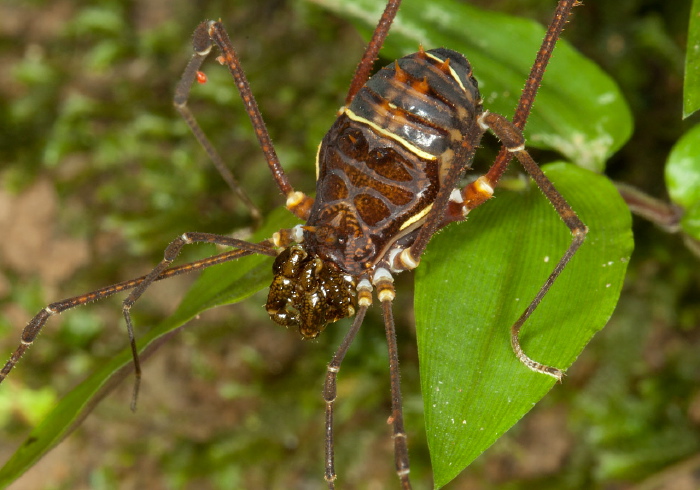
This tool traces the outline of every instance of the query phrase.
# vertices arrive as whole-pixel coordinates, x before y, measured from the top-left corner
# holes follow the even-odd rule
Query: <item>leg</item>
[[[361,305],[351,327],[342,342],[328,366],[326,378],[323,391],[323,395],[326,405],[326,410],[325,463],[325,479],[330,490],[335,489],[335,481],[337,477],[334,466],[334,444],[333,421],[333,412],[334,404],[337,394],[337,375],[343,360],[358,331],[362,324],[365,315],[369,305]],[[371,289],[369,293],[371,296]]]
[[[256,253],[274,256],[277,253],[269,241],[265,241],[258,243],[250,243],[226,237],[220,237],[225,240],[227,245],[238,247],[236,249],[194,262],[171,268],[166,268],[155,274],[151,274],[105,287],[91,292],[49,304],[30,320],[23,330],[20,344],[0,372],[0,383],[4,380],[17,363],[21,357],[32,344],[49,318],[54,315],[70,309],[109,297],[117,293],[140,287],[145,283],[151,283],[189,272],[200,271],[209,267]],[[136,345],[132,344],[132,352]],[[135,361],[138,366],[138,358]]]
[[[584,224],[525,149],[524,139],[520,130],[502,116],[484,111],[478,118],[479,125],[485,130],[489,129],[499,138],[509,154],[514,154],[521,164],[553,206],[572,234],[572,242],[557,263],[554,269],[527,308],[511,328],[511,345],[518,359],[529,368],[534,371],[549,375],[560,381],[564,374],[560,369],[544,365],[532,359],[525,354],[519,342],[519,333],[524,323],[534,311],[571,258],[582,244],[588,231]],[[496,183],[489,178],[490,172],[480,177],[460,191],[454,190],[443,220],[440,224],[434,224],[435,228],[456,220],[462,219],[472,210],[485,202],[492,197]],[[420,234],[413,245],[398,257],[400,267],[412,268],[418,265],[418,261],[414,258],[424,250],[425,243],[419,242]],[[414,246],[418,246],[418,251],[414,251]]]
[[[410,470],[408,453],[407,436],[404,428],[402,398],[400,383],[400,377],[398,353],[395,328],[392,309],[392,305],[395,294],[393,283],[393,278],[386,269],[378,269],[375,274],[374,281],[377,291],[377,296],[381,303],[382,307],[389,353],[389,359],[391,386],[391,402],[392,410],[390,420],[392,426],[396,471],[401,483],[401,489],[410,490],[411,486],[409,475]]]
[[[511,344],[519,360],[529,368],[535,371],[550,375],[560,381],[563,376],[563,372],[556,368],[544,365],[533,360],[524,353],[519,342],[519,333],[522,326],[536,308],[566,265],[584,241],[588,229],[561,195],[524,148],[524,139],[518,128],[501,116],[489,113],[483,113],[479,119],[479,124],[486,128],[491,129],[499,138],[505,148],[516,156],[521,164],[553,206],[572,234],[572,242],[558,262],[550,275],[526,309],[511,328]],[[481,191],[483,196],[493,192],[492,185],[486,174],[475,182],[490,189]],[[469,210],[465,204],[465,212]]]
[[[337,394],[337,374],[348,350],[361,326],[368,308],[372,303],[372,286],[366,278],[360,281],[357,287],[359,310],[352,325],[328,366],[323,392],[323,397],[326,403],[326,426],[325,449],[325,464],[326,468],[324,477],[328,484],[330,490],[335,488],[336,475],[334,465],[333,407]]]
[[[245,192],[224,162],[201,128],[187,105],[192,85],[197,77],[198,71],[206,57],[206,53],[195,52],[187,66],[176,88],[173,104],[187,124],[197,140],[201,145],[226,183],[248,208],[255,224],[259,225],[262,220],[262,216],[259,210]]]
[[[357,67],[345,101],[345,106],[349,105],[357,93],[367,81],[370,75],[371,70],[380,50],[383,45],[393,21],[398,11],[401,0],[389,0],[362,58]]]
[[[432,210],[414,243],[406,253],[402,264],[396,264],[400,267],[415,268],[430,239],[438,229],[456,220],[464,219],[464,212],[474,208],[483,203],[492,196],[493,190],[512,159],[512,155],[505,144],[486,176],[475,183],[464,188],[460,195],[451,194],[460,176],[464,169],[455,168],[445,181],[444,187],[438,195]],[[538,52],[514,116],[514,125],[520,132],[524,128],[541,81],[558,39],[574,7],[578,4],[578,0],[560,0],[552,20]],[[455,148],[459,161],[472,162],[472,156],[461,148]]]
[[[524,129],[546,68],[550,60],[557,41],[561,35],[574,7],[580,4],[579,0],[560,0],[537,55],[522,93],[513,118],[513,125],[521,131]],[[495,185],[506,169],[511,159],[512,155],[504,145],[487,175],[489,180]]]
[[[195,54],[188,65],[177,88],[174,104],[227,183],[244,201],[255,217],[259,217],[259,212],[244,194],[221,158],[206,137],[187,106],[190,89],[204,60],[211,50],[213,40],[224,54],[217,60],[227,65],[234,79],[261,146],[269,167],[278,186],[287,199],[287,208],[300,218],[305,220],[314,200],[301,192],[294,190],[280,164],[258,107],[235,50],[223,26],[218,22],[203,22],[197,28],[193,36]],[[378,53],[382,46],[402,0],[389,0],[387,5],[354,75],[345,103],[349,104],[357,92],[366,82]]]
[[[141,371],[130,310],[133,305],[145,291],[163,272],[167,270],[185,245],[196,243],[207,243],[238,248],[253,253],[275,256],[276,252],[267,242],[263,242],[263,246],[224,236],[206,233],[184,233],[169,244],[164,253],[164,259],[148,274],[144,280],[137,285],[123,302],[123,314],[126,322],[135,368],[135,381],[131,409],[135,411],[140,383]]]
[[[382,304],[389,354],[391,385],[391,397],[392,411],[389,419],[392,425],[393,434],[396,470],[403,490],[411,489],[409,474],[409,465],[407,441],[403,420],[402,401],[397,344],[392,309],[392,304],[395,294],[393,279],[387,269],[379,268],[375,274],[373,282],[377,290],[377,296]],[[346,335],[328,367],[323,393],[326,404],[326,436],[325,440],[326,470],[325,477],[330,490],[334,490],[336,476],[334,464],[333,408],[337,393],[336,379],[342,362],[363,321],[366,312],[371,303],[371,297],[372,287],[367,279],[362,279],[358,285],[358,301],[359,311],[350,329]]]
[[[313,199],[298,191],[294,190],[283,169],[276,153],[247,79],[241,67],[239,59],[226,31],[220,22],[210,21],[199,24],[193,36],[193,44],[195,56],[188,67],[191,72],[186,71],[180,85],[187,83],[191,84],[195,77],[197,69],[211,50],[214,42],[223,54],[216,59],[227,66],[234,79],[240,94],[273,177],[280,190],[287,200],[287,208],[301,219],[306,219],[313,203]],[[180,99],[176,98],[176,105],[186,102],[186,90],[178,86],[178,92]]]

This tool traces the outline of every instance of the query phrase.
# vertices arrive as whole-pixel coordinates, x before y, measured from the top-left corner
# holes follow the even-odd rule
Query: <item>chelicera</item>
[[[7,376],[51,316],[79,305],[131,289],[122,306],[135,364],[134,405],[138,391],[141,370],[130,309],[153,282],[186,272],[195,271],[255,253],[275,257],[266,308],[273,322],[297,329],[303,338],[316,338],[331,323],[353,316],[352,325],[328,366],[323,395],[326,404],[325,441],[325,479],[329,488],[335,487],[333,414],[336,395],[336,378],[342,362],[359,329],[375,293],[383,312],[390,359],[392,409],[389,419],[392,425],[397,474],[403,488],[410,488],[408,449],[404,428],[396,338],[392,308],[395,274],[416,268],[432,236],[447,224],[464,219],[470,211],[489,200],[511,158],[516,157],[553,205],[572,234],[573,240],[540,290],[511,329],[511,341],[516,357],[531,370],[561,379],[562,371],[529,358],[520,346],[519,331],[585,238],[587,229],[526,151],[522,131],[551,53],[576,1],[561,0],[529,77],[513,122],[484,109],[472,68],[464,56],[447,48],[422,49],[391,63],[370,77],[371,69],[399,7],[401,0],[389,0],[353,79],[343,107],[318,148],[316,199],[294,189],[279,161],[231,41],[220,22],[207,21],[200,24],[193,35],[194,54],[177,86],[174,103],[195,135],[232,187],[238,187],[186,105],[194,82],[206,80],[198,69],[216,46],[221,52],[217,60],[231,72],[278,188],[286,198],[286,207],[306,224],[280,231],[258,244],[210,233],[185,233],[173,240],[165,251],[164,259],[147,275],[47,305],[29,323],[23,331],[21,343],[0,373],[0,382]],[[504,147],[490,170],[460,189],[459,182],[470,165],[483,134],[489,130],[500,139]],[[230,251],[182,266],[170,266],[183,247],[195,243],[212,243],[234,248]]]

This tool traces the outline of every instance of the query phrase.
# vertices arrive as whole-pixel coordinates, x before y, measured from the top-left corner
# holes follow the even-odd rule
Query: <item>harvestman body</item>
[[[135,403],[141,372],[130,313],[133,304],[152,282],[253,254],[274,255],[273,280],[265,308],[277,324],[298,328],[304,339],[317,337],[329,323],[354,315],[352,326],[329,365],[323,394],[326,404],[325,478],[331,490],[335,485],[333,430],[333,407],[336,396],[336,377],[345,355],[363,321],[374,291],[382,306],[390,358],[393,433],[397,472],[403,488],[410,488],[408,452],[404,429],[392,302],[394,298],[393,275],[416,268],[429,241],[436,231],[452,222],[461,220],[473,209],[488,200],[512,156],[516,157],[554,206],[574,236],[572,242],[533,301],[511,329],[511,342],[516,355],[528,368],[561,379],[561,370],[531,360],[521,349],[518,337],[520,328],[541,301],[551,285],[586,237],[586,227],[527,153],[521,133],[550,55],[576,0],[560,1],[523,93],[513,123],[485,110],[469,63],[464,56],[448,49],[421,50],[394,62],[369,78],[369,74],[401,1],[390,0],[353,78],[346,102],[320,146],[317,157],[316,200],[294,190],[280,164],[233,47],[221,23],[212,21],[200,23],[193,37],[194,54],[176,90],[175,105],[218,168],[223,169],[223,161],[206,138],[186,105],[191,87],[205,58],[215,45],[222,51],[217,61],[230,68],[274,178],[287,200],[287,208],[306,224],[277,232],[271,239],[256,244],[208,233],[184,233],[167,247],[163,261],[148,275],[48,305],[31,320],[22,333],[22,342],[0,373],[1,382],[35,339],[47,319],[56,313],[126,290],[133,289],[122,305],[132,348],[136,372]],[[481,137],[489,129],[500,139],[504,147],[490,170],[460,190],[457,183],[470,165]],[[234,247],[232,251],[182,266],[170,267],[184,244],[211,243]]]

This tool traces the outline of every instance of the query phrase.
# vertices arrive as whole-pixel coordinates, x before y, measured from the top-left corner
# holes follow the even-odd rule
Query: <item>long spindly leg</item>
[[[334,434],[333,425],[334,405],[337,394],[337,375],[339,371],[343,360],[348,350],[361,326],[368,308],[371,303],[371,285],[369,288],[369,301],[365,301],[360,307],[351,327],[338,348],[327,368],[327,373],[324,385],[323,396],[326,404],[325,415],[325,479],[328,484],[329,490],[334,490],[336,477],[334,458]]]
[[[504,144],[502,149],[484,179],[462,189],[461,193],[454,191],[461,174],[473,159],[473,148],[466,148],[458,146],[454,149],[456,156],[455,160],[464,162],[464,168],[455,167],[446,178],[431,211],[412,246],[399,258],[396,266],[400,269],[411,269],[416,267],[429,241],[438,229],[450,223],[464,218],[463,210],[473,209],[488,200],[492,195],[474,187],[487,182],[486,187],[493,189],[506,169],[513,156]],[[579,0],[560,0],[552,20],[537,54],[519,101],[515,114],[513,123],[521,132],[527,122],[536,94],[541,84],[543,76],[557,42],[574,7],[579,4]],[[474,148],[482,135],[467,135],[474,138]]]
[[[133,305],[145,291],[164,271],[168,269],[185,245],[197,243],[207,243],[238,248],[254,253],[275,256],[276,252],[266,241],[261,245],[247,242],[225,236],[207,233],[188,232],[179,236],[170,243],[165,251],[163,260],[147,275],[145,280],[135,287],[123,302],[123,314],[125,319],[134,362],[135,374],[135,381],[131,408],[135,411],[141,376],[141,371],[134,331],[130,310]]]
[[[377,297],[381,304],[383,313],[388,348],[391,386],[391,414],[390,421],[392,425],[392,436],[394,443],[395,465],[397,474],[400,480],[402,489],[407,490],[411,489],[409,474],[410,470],[408,452],[407,437],[404,426],[402,396],[401,391],[398,352],[395,327],[392,308],[395,292],[393,284],[393,278],[388,270],[381,268],[376,271],[373,279],[377,292]]]
[[[202,270],[218,264],[235,260],[254,253],[262,253],[268,255],[275,255],[274,249],[267,240],[256,244],[248,244],[250,249],[239,249],[226,252],[193,262],[164,270],[154,279],[147,275],[112,285],[77,296],[65,299],[49,304],[30,320],[23,330],[20,344],[0,371],[0,383],[4,380],[17,363],[21,357],[32,344],[49,318],[57,314],[75,307],[106,298],[118,293],[136,288],[148,279],[153,282],[158,281],[182,274]]]
[[[550,60],[556,44],[575,6],[580,5],[580,0],[560,0],[548,28],[545,36],[539,49],[522,93],[512,121],[515,127],[523,132],[546,68]],[[488,179],[495,185],[505,171],[513,155],[504,144],[487,175]]]
[[[327,373],[324,385],[323,396],[326,404],[325,445],[325,479],[328,484],[329,490],[334,490],[336,476],[334,464],[334,434],[333,425],[334,405],[337,394],[337,375],[347,352],[362,324],[367,310],[372,305],[372,286],[367,278],[363,278],[357,285],[357,302],[359,309],[351,327],[338,348],[327,368]]]
[[[560,369],[542,364],[532,359],[525,354],[519,342],[519,333],[524,323],[531,315],[542,300],[564,268],[584,241],[588,229],[564,198],[557,190],[525,149],[524,139],[520,130],[504,117],[484,111],[477,120],[483,131],[490,130],[500,139],[502,144],[510,154],[515,156],[553,206],[572,234],[572,241],[533,300],[511,328],[511,342],[513,350],[520,361],[533,371],[549,375],[560,381],[564,374]],[[435,228],[464,217],[472,210],[492,198],[496,182],[490,179],[488,173],[480,177],[460,191],[453,191],[449,201],[449,206],[443,216],[443,221],[439,223],[431,223]],[[420,233],[413,245],[396,258],[398,268],[414,268],[418,263],[416,257],[420,257],[427,242],[420,241]]]
[[[201,145],[226,183],[247,207],[255,224],[259,225],[262,219],[261,213],[240,185],[224,162],[220,155],[211,143],[193,115],[187,104],[189,99],[192,86],[197,78],[197,74],[209,51],[205,53],[195,52],[185,69],[176,88],[173,103],[175,107],[187,124],[197,140]]]
[[[387,269],[379,268],[375,273],[373,281],[377,291],[377,297],[382,305],[389,355],[391,387],[391,402],[392,410],[390,418],[393,434],[396,470],[403,490],[411,489],[407,439],[404,427],[397,343],[392,308],[395,292],[393,284],[393,278]],[[371,303],[372,286],[367,278],[361,280],[357,287],[359,308],[356,318],[328,366],[323,395],[326,405],[326,422],[325,455],[326,468],[325,479],[330,490],[335,488],[336,475],[334,465],[334,438],[333,423],[334,405],[337,393],[337,377],[341,364],[363,321],[366,312]]]
[[[313,203],[313,199],[307,196],[303,192],[295,191],[281,165],[247,79],[241,67],[240,61],[227,33],[220,22],[212,21],[205,21],[198,25],[193,35],[193,46],[195,53],[194,66],[199,66],[205,57],[210,53],[214,42],[223,54],[216,59],[222,64],[226,65],[234,79],[247,113],[251,121],[260,145],[273,177],[282,194],[286,197],[286,207],[300,219],[307,219],[309,211]],[[194,77],[195,69],[188,77]]]
[[[174,104],[224,179],[247,205],[256,221],[260,219],[260,213],[238,184],[218,153],[211,144],[187,106],[190,91],[199,69],[211,50],[213,41],[223,53],[217,60],[227,65],[235,81],[274,179],[287,200],[287,208],[301,219],[306,219],[314,200],[299,191],[295,191],[281,166],[265,124],[240,63],[238,56],[222,23],[211,21],[200,23],[193,36],[193,45],[195,53],[186,68],[176,90]],[[401,0],[389,0],[363,56],[357,68],[346,97],[346,105],[350,103],[361,87],[365,84],[398,10]]]
[[[478,118],[479,124],[485,129],[490,129],[501,141],[508,151],[515,155],[525,170],[529,174],[546,197],[552,204],[562,220],[572,233],[572,241],[539,291],[523,313],[511,328],[511,344],[519,360],[528,367],[534,371],[550,375],[560,381],[564,373],[559,369],[542,364],[528,357],[523,351],[519,341],[519,334],[521,327],[534,311],[569,261],[582,244],[587,233],[587,228],[564,198],[557,190],[525,149],[524,139],[520,130],[502,116],[486,112]],[[483,202],[493,194],[493,187],[496,183],[491,182],[486,174],[468,186],[468,194],[481,195],[484,199],[475,199],[474,202],[479,203]],[[465,214],[471,209],[469,203],[465,202],[464,207]]]
[[[496,159],[486,174],[460,191],[453,191],[442,212],[437,210],[438,201],[444,202],[443,195],[436,198],[435,213],[438,218],[428,222],[406,256],[406,262],[410,265],[416,265],[430,238],[435,231],[451,222],[463,219],[469,211],[486,202],[493,194],[494,189],[513,157],[513,151],[504,143]],[[539,49],[526,82],[513,118],[513,126],[521,132],[525,127],[547,66],[550,60],[557,42],[575,6],[580,4],[579,0],[560,0]],[[452,186],[447,186],[442,192],[446,194],[451,191]],[[471,156],[462,156],[467,162],[471,162]],[[448,180],[456,182],[456,177],[449,175]],[[458,173],[457,168],[453,173]]]
[[[389,30],[401,4],[401,0],[389,0],[373,34],[371,39],[367,46],[362,58],[357,67],[345,101],[345,106],[349,105],[357,93],[367,81],[373,66],[388,34]]]

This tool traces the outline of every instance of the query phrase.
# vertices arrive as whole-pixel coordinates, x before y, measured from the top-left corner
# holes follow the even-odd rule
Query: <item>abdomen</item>
[[[451,50],[439,49],[409,55],[382,69],[370,79],[336,121],[321,143],[318,156],[317,197],[306,226],[312,229],[306,233],[307,248],[352,274],[371,269],[390,249],[395,242],[421,226],[439,190],[443,176],[455,165],[466,167],[469,162],[453,162],[454,146],[467,142],[474,125],[473,114],[481,110],[477,83],[471,76],[471,68],[463,56]]]

